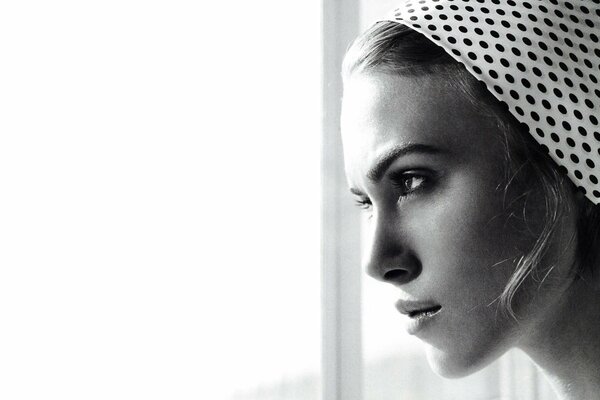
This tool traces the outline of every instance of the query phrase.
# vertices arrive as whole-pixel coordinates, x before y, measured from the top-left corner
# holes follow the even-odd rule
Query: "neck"
[[[527,340],[520,346],[542,370],[546,374],[561,400],[582,399],[600,399],[600,291],[583,280],[577,280],[561,297],[561,302],[553,314],[544,317],[527,335]]]

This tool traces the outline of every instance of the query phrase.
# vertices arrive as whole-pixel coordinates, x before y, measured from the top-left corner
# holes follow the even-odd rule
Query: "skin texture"
[[[566,215],[557,238],[540,267],[547,279],[529,279],[515,298],[514,306],[519,316],[518,324],[498,308],[498,300],[516,266],[516,261],[531,248],[541,228],[539,210],[543,199],[531,182],[515,182],[505,191],[505,163],[500,131],[493,119],[484,115],[445,78],[432,76],[410,77],[360,72],[348,78],[345,85],[342,113],[342,130],[347,177],[351,190],[368,215],[369,252],[365,256],[365,268],[372,277],[397,286],[400,299],[442,305],[442,310],[415,334],[425,342],[430,365],[440,375],[458,378],[480,369],[512,347],[519,346],[531,350],[531,344],[541,341],[538,328],[552,323],[558,314],[569,312],[563,301],[573,280],[570,274],[574,252],[557,243],[568,243],[575,231],[574,215]],[[414,151],[398,153],[398,149],[408,146]],[[525,203],[522,193],[526,190],[531,194]],[[399,156],[381,162],[390,153]]]

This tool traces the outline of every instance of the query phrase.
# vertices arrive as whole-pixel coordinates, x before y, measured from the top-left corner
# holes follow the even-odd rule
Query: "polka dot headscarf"
[[[575,184],[595,204],[600,203],[600,16],[600,0],[535,0],[523,1],[501,0],[406,0],[386,19],[403,24],[421,33],[444,49],[478,79],[484,82],[491,93],[499,100],[505,102],[516,119],[528,126],[531,135],[541,144]]]

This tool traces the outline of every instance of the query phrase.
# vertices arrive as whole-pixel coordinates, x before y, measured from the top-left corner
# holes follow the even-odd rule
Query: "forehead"
[[[341,125],[347,169],[357,163],[367,164],[394,146],[412,144],[423,144],[441,147],[457,155],[468,152],[487,152],[494,141],[493,135],[498,129],[492,118],[484,114],[450,78],[444,75],[404,76],[390,75],[379,73],[359,73],[349,78],[345,85]]]

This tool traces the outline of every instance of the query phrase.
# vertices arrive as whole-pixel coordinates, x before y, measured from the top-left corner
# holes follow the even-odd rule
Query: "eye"
[[[427,183],[429,182],[429,178],[421,174],[413,173],[409,172],[405,172],[397,176],[393,176],[392,179],[394,186],[398,188],[401,192],[401,196],[406,196],[426,187]]]

